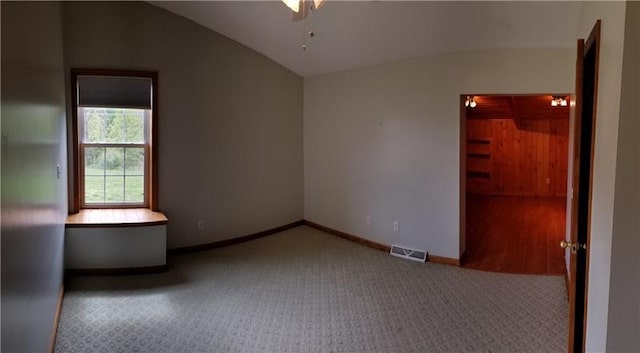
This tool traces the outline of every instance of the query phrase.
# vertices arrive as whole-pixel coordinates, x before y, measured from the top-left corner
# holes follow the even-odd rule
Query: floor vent
[[[400,246],[396,245],[392,245],[390,252],[391,255],[407,259],[424,263],[426,260],[427,255],[427,251],[423,250],[418,250]]]

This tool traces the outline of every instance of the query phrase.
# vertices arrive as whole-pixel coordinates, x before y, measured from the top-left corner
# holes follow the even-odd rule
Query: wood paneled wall
[[[467,119],[467,192],[479,194],[529,196],[566,196],[568,143],[569,121],[568,117],[564,119]]]

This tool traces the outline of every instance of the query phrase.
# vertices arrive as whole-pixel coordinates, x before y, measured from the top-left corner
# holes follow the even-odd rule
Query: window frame
[[[71,93],[72,137],[73,168],[72,177],[70,181],[72,192],[70,200],[70,213],[78,213],[80,209],[101,208],[148,208],[154,211],[158,211],[157,183],[157,154],[158,146],[157,142],[158,118],[158,72],[150,71],[103,69],[84,69],[72,68],[70,81]],[[145,138],[145,171],[144,190],[145,194],[143,203],[136,203],[86,204],[84,198],[84,149],[83,138],[79,135],[83,133],[82,124],[83,114],[80,113],[78,105],[78,76],[101,76],[124,77],[147,78],[151,80],[151,115],[147,109],[145,115],[147,132]],[[116,147],[142,147],[137,144],[114,144],[104,143],[103,145],[119,145]]]

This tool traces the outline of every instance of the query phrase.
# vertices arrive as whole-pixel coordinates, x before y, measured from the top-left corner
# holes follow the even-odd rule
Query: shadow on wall
[[[2,351],[19,352],[47,352],[62,282],[63,269],[64,223],[67,213],[66,134],[61,12],[60,3],[1,2],[2,86],[1,108],[2,122],[1,174],[2,202],[1,250],[2,266]]]

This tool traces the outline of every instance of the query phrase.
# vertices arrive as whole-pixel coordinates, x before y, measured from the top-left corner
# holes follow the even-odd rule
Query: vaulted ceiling
[[[263,54],[300,75],[306,76],[439,53],[496,48],[574,48],[577,37],[582,2],[542,1],[537,2],[521,1],[505,2],[463,1],[328,1],[305,21],[292,22],[292,12],[280,1],[152,1],[151,3],[194,21],[241,43]],[[302,38],[312,28],[315,34],[314,38],[306,38],[307,50],[302,50]]]

